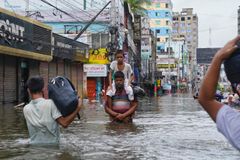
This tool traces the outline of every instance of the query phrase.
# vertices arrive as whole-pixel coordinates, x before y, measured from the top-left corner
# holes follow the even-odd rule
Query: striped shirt
[[[130,102],[128,98],[128,95],[127,95],[125,90],[124,90],[120,93],[121,94],[117,93],[113,96],[112,97],[112,110],[118,113],[124,113],[130,109]]]

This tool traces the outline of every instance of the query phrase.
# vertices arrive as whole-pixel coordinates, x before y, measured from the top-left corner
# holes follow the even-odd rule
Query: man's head
[[[115,54],[115,59],[116,59],[118,63],[123,63],[124,58],[124,54],[123,50],[117,50]]]
[[[27,87],[30,93],[32,94],[41,93],[44,87],[44,81],[42,77],[38,76],[32,76],[34,77],[30,77],[27,82]]]
[[[117,73],[116,71],[114,75],[115,81],[115,85],[117,90],[122,90],[124,87],[124,73],[121,71],[117,71]]]

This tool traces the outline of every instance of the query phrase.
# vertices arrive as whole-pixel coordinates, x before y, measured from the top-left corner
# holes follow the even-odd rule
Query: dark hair
[[[114,73],[114,77],[115,79],[118,78],[123,78],[124,80],[124,73],[121,71],[117,71]]]
[[[115,54],[115,56],[119,54],[122,54],[124,58],[124,55],[125,57],[123,50],[117,50]]]
[[[31,93],[37,93],[41,92],[44,87],[44,79],[40,76],[32,76],[34,77],[30,77],[27,82],[27,86]]]

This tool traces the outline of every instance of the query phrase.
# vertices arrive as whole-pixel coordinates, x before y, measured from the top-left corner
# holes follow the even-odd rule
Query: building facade
[[[171,37],[172,23],[172,4],[171,0],[151,0],[153,1],[149,4],[145,4],[144,8],[146,8],[147,12],[148,17],[149,15],[150,21],[150,27],[154,32],[157,38],[157,45],[156,47],[157,55],[161,54],[161,52],[164,52],[166,44],[166,42],[168,42],[170,35]]]
[[[183,38],[185,39],[185,43],[187,47],[187,53],[188,58],[186,62],[183,63],[188,64],[190,65],[188,67],[190,71],[190,75],[183,75],[190,80],[191,80],[195,73],[194,72],[196,65],[196,49],[198,46],[198,19],[197,15],[193,13],[193,8],[183,8],[181,12],[174,12],[173,15],[173,27],[172,34],[173,38]]]

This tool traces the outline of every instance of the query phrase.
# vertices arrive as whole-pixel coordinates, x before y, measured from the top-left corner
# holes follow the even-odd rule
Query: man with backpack
[[[26,120],[30,138],[30,144],[57,144],[59,141],[60,130],[59,129],[59,123],[62,127],[66,128],[74,119],[80,110],[81,108],[81,102],[80,98],[78,101],[78,105],[75,110],[75,111],[67,116],[63,117],[52,100],[50,99],[45,99],[43,96],[44,81],[42,77],[38,76],[35,76],[28,79],[27,84],[27,89],[31,99],[30,103],[25,106],[23,110],[24,116]]]

